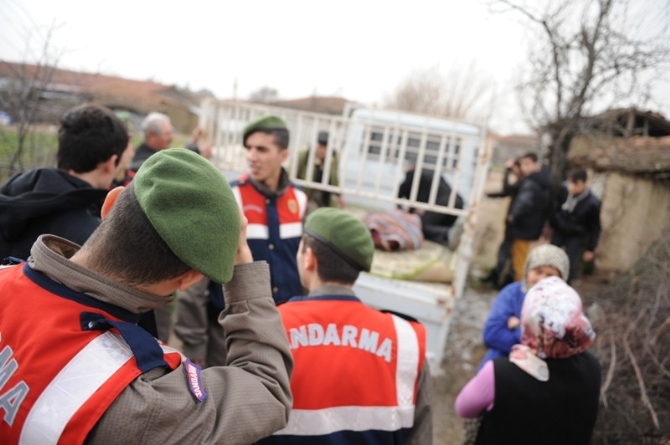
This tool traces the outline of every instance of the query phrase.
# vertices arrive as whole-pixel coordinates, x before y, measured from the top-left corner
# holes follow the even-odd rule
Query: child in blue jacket
[[[512,283],[503,288],[495,300],[485,324],[483,333],[484,343],[489,348],[479,367],[480,368],[488,361],[500,357],[507,357],[513,345],[520,343],[521,332],[520,325],[520,315],[526,292],[535,284],[544,278],[554,275],[567,281],[569,272],[569,261],[565,251],[553,245],[540,245],[531,250],[525,264],[523,281]]]

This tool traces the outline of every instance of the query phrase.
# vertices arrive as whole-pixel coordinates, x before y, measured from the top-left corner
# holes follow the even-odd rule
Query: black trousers
[[[511,251],[513,239],[507,226],[505,228],[505,235],[498,249],[497,260],[496,264],[492,270],[491,277],[495,286],[499,289],[501,289],[508,284],[514,281],[514,273],[512,265],[512,255]]]
[[[427,211],[421,215],[422,225],[422,229],[425,239],[442,244],[447,245],[449,240],[448,235],[449,230],[454,224],[457,219],[457,216],[438,213],[436,212]]]
[[[574,236],[561,234],[560,232],[554,231],[551,241],[551,244],[563,248],[566,252],[570,262],[569,277],[566,281],[569,285],[572,280],[579,277],[582,266],[582,257],[584,249],[583,246],[583,236]]]

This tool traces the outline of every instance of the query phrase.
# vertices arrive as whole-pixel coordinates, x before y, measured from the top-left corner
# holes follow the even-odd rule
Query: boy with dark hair
[[[100,223],[100,208],[119,167],[119,162],[128,145],[128,132],[122,121],[108,109],[94,104],[87,104],[70,109],[62,118],[58,134],[57,168],[41,168],[14,176],[0,188],[0,260],[10,256],[26,260],[30,254],[30,249],[39,235],[47,233],[65,237],[78,244],[82,245]]]
[[[70,170],[80,174],[95,170],[99,164],[105,162],[115,155],[115,165],[118,165],[128,143],[129,138],[128,131],[124,123],[109,109],[93,104],[87,104],[75,108],[69,111],[62,117],[58,135],[57,168],[66,171]]]
[[[259,441],[259,445],[294,444],[366,444],[370,445],[415,444],[430,445],[432,441],[431,382],[425,355],[426,339],[424,327],[417,322],[395,314],[380,312],[366,306],[355,296],[352,287],[360,272],[370,270],[374,249],[371,234],[362,221],[337,208],[321,208],[308,215],[297,258],[301,283],[309,292],[309,296],[293,298],[278,307],[295,361],[295,368],[291,383],[294,402],[287,426],[269,438]]]
[[[190,443],[251,443],[285,426],[291,404],[289,381],[293,360],[270,291],[268,265],[253,261],[244,234],[245,219],[240,214],[231,189],[219,171],[206,160],[186,149],[167,149],[146,160],[129,187],[113,189],[105,201],[102,224],[82,247],[59,237],[43,235],[33,245],[31,258],[26,264],[0,268],[0,326],[4,371],[2,380],[4,420],[0,422],[0,435],[5,443],[159,443],[163,445]],[[168,304],[177,289],[183,289],[205,277],[226,285],[226,311],[218,318],[226,333],[228,364],[202,371],[196,365],[175,350],[164,345],[136,325],[141,313]]]
[[[521,281],[523,277],[523,270],[532,242],[538,240],[541,236],[544,224],[547,219],[551,204],[551,180],[548,172],[542,170],[536,153],[528,152],[519,159],[521,173],[523,177],[516,198],[512,204],[507,219],[509,234],[512,240],[512,264],[515,276],[515,281]]]
[[[591,262],[594,258],[594,251],[598,243],[600,232],[600,213],[601,201],[587,188],[587,172],[581,168],[570,171],[566,182],[560,190],[556,208],[551,220],[551,224],[554,231],[551,243],[557,246],[565,248],[570,260],[570,280],[578,276],[582,265],[582,261]]]

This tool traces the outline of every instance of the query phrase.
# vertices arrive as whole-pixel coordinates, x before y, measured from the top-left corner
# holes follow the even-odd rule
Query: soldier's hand
[[[240,213],[240,234],[238,242],[238,248],[237,248],[235,264],[240,264],[253,262],[253,257],[247,242],[247,226],[248,222],[246,218],[243,213]]]

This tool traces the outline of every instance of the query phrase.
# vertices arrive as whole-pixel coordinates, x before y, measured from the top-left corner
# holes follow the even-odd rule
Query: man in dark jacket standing
[[[520,281],[523,277],[523,268],[532,242],[539,239],[550,209],[550,189],[551,181],[548,172],[541,170],[541,166],[535,153],[528,153],[520,158],[520,166],[523,177],[519,190],[508,215],[509,232],[512,239],[512,262],[515,275],[515,281]]]
[[[558,206],[551,219],[551,224],[554,231],[551,243],[565,249],[570,261],[570,280],[578,276],[583,261],[590,262],[594,260],[594,252],[600,236],[600,213],[601,201],[586,187],[587,173],[582,169],[577,169],[569,172],[567,182],[561,189],[558,201]]]
[[[100,223],[100,209],[118,168],[119,162],[128,145],[129,136],[126,127],[114,113],[104,107],[88,104],[73,108],[62,117],[58,135],[57,168],[42,168],[16,175],[0,188],[0,260],[10,256],[25,260],[29,257],[31,247],[39,235],[46,233],[68,238],[81,246]]]
[[[510,233],[509,224],[506,220],[505,225],[504,237],[499,247],[496,264],[491,270],[489,274],[483,281],[491,283],[500,290],[510,283],[514,281],[514,271],[511,264],[511,250],[513,240]],[[485,193],[490,198],[510,198],[506,218],[512,208],[521,184],[522,177],[519,159],[509,159],[505,164],[505,169],[501,192]],[[513,183],[510,179],[511,175],[516,178]]]
[[[173,138],[173,128],[170,118],[166,115],[161,113],[151,112],[142,122],[141,127],[143,134],[143,142],[138,146],[130,168],[135,173],[148,158],[157,152],[169,148]]]

